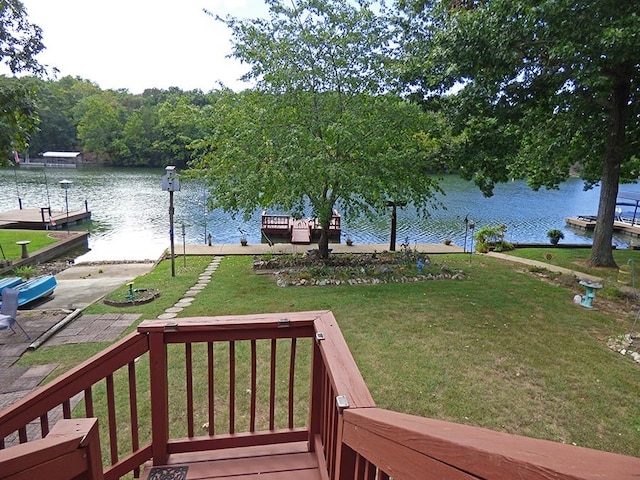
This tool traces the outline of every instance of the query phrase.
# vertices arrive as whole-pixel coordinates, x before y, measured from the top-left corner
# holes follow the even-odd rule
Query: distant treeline
[[[28,152],[19,152],[20,156],[38,157],[44,151],[81,151],[86,161],[118,166],[143,166],[156,167],[171,164],[184,168],[193,152],[188,147],[193,141],[204,137],[205,122],[201,121],[219,93],[215,92],[205,93],[199,90],[183,91],[175,87],[165,90],[149,89],[140,94],[132,94],[125,90],[102,90],[95,84],[87,80],[68,76],[57,80],[43,80],[32,76],[19,79],[36,92],[36,108],[39,118],[37,130],[30,134]]]

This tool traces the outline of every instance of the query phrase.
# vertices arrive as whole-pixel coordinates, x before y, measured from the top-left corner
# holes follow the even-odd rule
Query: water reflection
[[[55,211],[64,211],[64,191],[57,185],[61,179],[73,180],[73,187],[68,193],[70,210],[84,209],[85,199],[92,213],[92,221],[77,228],[91,230],[90,251],[79,260],[87,261],[128,259],[156,259],[169,244],[168,207],[168,194],[161,189],[162,169],[83,168],[74,169],[41,169],[13,168],[0,170],[0,187],[4,193],[0,200],[0,210],[18,209],[18,195],[25,209],[50,206]],[[572,179],[563,184],[559,190],[533,192],[520,180],[497,186],[494,197],[484,198],[475,186],[454,176],[446,176],[441,183],[446,195],[435,198],[446,208],[431,209],[427,218],[420,217],[411,206],[398,209],[398,243],[439,243],[448,238],[462,246],[465,238],[465,217],[475,222],[478,228],[487,224],[506,224],[508,241],[548,243],[546,232],[553,228],[561,229],[565,235],[564,243],[591,243],[591,238],[585,232],[565,226],[565,217],[586,214],[596,214],[599,188],[584,192],[581,180]],[[260,242],[260,212],[256,211],[248,221],[234,217],[219,210],[207,212],[204,205],[204,187],[197,182],[182,182],[182,192],[175,194],[175,233],[176,251],[180,253],[182,244],[205,243],[210,233],[214,243],[239,243],[241,229],[246,231],[250,243]],[[376,218],[343,218],[343,238],[349,236],[357,243],[387,243],[389,239],[390,210]],[[620,246],[625,246],[632,240],[625,236],[616,236],[614,242]],[[183,223],[186,227],[183,238],[181,227]]]

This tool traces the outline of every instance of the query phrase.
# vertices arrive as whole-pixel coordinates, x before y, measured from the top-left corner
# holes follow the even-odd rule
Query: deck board
[[[170,455],[169,465],[185,465],[189,467],[187,480],[202,480],[225,479],[245,480],[257,478],[262,480],[281,479],[317,480],[321,479],[315,454],[308,452],[305,441],[297,443],[241,448]],[[141,480],[147,480],[149,473],[149,467],[141,475]]]
[[[291,237],[291,243],[296,244],[311,244],[311,233],[309,221],[304,219],[300,219],[293,222]]]
[[[87,210],[69,210],[68,217],[66,211],[56,211],[52,210],[50,217],[48,211],[44,211],[44,219],[42,209],[22,209],[20,210],[15,210],[0,212],[0,224],[5,227],[28,229],[37,229],[42,230],[56,228],[62,228],[67,222],[67,218],[70,224],[87,220],[91,218],[91,212]]]

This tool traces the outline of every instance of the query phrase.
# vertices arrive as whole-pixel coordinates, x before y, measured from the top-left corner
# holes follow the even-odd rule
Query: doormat
[[[178,466],[176,467],[152,467],[148,476],[148,480],[186,480],[187,478],[188,466]]]

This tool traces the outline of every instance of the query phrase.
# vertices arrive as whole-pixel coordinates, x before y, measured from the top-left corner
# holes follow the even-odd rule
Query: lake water
[[[59,184],[62,179],[74,182],[68,193],[70,211],[84,209],[85,199],[92,213],[92,221],[76,227],[91,231],[89,243],[91,251],[81,257],[78,261],[157,259],[169,245],[168,193],[161,189],[162,169],[84,168],[75,169],[41,168],[6,168],[0,170],[0,211],[18,209],[18,195],[25,208],[51,207],[54,211],[65,211],[65,195]],[[446,195],[436,197],[445,208],[432,209],[428,218],[420,218],[412,207],[398,209],[397,243],[441,243],[446,237],[462,247],[465,240],[464,218],[475,221],[476,226],[505,224],[507,228],[506,239],[513,242],[532,242],[547,243],[546,231],[553,228],[561,229],[565,235],[564,243],[591,243],[591,237],[583,231],[566,226],[565,217],[597,213],[599,188],[584,192],[582,180],[572,179],[563,184],[559,190],[533,192],[520,180],[497,186],[493,197],[485,198],[474,185],[455,176],[446,176],[441,183]],[[188,244],[205,243],[207,233],[211,234],[215,243],[238,243],[241,235],[240,229],[245,230],[250,243],[260,243],[260,211],[256,211],[248,222],[220,211],[205,212],[204,203],[205,191],[201,183],[183,181],[181,191],[174,194],[176,253],[181,251],[183,240]],[[390,214],[390,210],[376,219],[360,218],[343,218],[343,241],[348,235],[357,243],[389,243]],[[614,237],[614,244],[625,247],[633,240],[623,235]],[[466,245],[471,246],[469,234]]]

